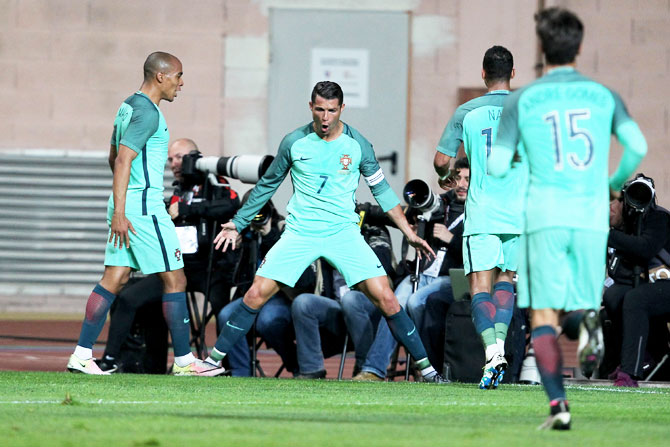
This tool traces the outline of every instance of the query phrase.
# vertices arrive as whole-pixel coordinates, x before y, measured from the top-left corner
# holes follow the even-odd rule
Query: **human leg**
[[[447,383],[435,370],[428,360],[426,352],[415,325],[404,310],[400,306],[395,296],[390,288],[386,276],[381,277],[370,278],[360,283],[358,286],[381,311],[384,315],[389,328],[395,339],[402,344],[416,361],[416,365],[420,370],[425,381],[435,381],[439,383]]]
[[[109,309],[117,294],[129,279],[130,267],[106,266],[100,283],[96,285],[87,301],[85,317],[82,325],[78,342],[74,352],[69,361],[67,367],[68,371],[92,374],[104,374],[92,359],[92,348],[105,323]]]
[[[436,292],[447,294],[451,293],[451,281],[449,276],[443,276],[433,277],[422,274],[421,273],[417,290],[408,297],[405,307],[407,312],[415,323],[417,327],[421,331],[424,325],[424,321],[426,314],[426,301],[429,295]],[[396,295],[400,302],[400,294],[396,291]]]
[[[629,291],[624,298],[623,309],[623,341],[621,355],[621,370],[635,380],[642,378],[643,374],[642,368],[649,335],[650,319],[660,316],[670,317],[670,280],[661,280],[654,283],[644,284]]]
[[[341,298],[342,309],[347,329],[352,339],[355,348],[356,362],[361,371],[372,373],[381,378],[385,377],[390,354],[395,347],[396,343],[379,309],[360,291],[350,291]]]
[[[301,374],[311,374],[325,371],[320,328],[330,320],[342,319],[340,303],[332,299],[308,293],[304,293],[295,298],[291,306],[291,312],[295,334],[299,370]]]
[[[240,337],[238,341],[233,344],[227,354],[228,364],[232,377],[250,377],[252,374],[251,358],[246,337]],[[217,316],[217,327],[224,327],[226,323],[234,312],[238,309],[242,302],[242,298],[239,298],[224,306]]]
[[[115,300],[116,306],[111,316],[106,345],[102,361],[105,365],[98,363],[102,370],[115,369],[120,353],[121,347],[130,332],[136,313],[137,309],[148,303],[161,301],[162,293],[162,282],[158,275],[153,274],[141,279],[132,284],[122,289]]]
[[[256,275],[252,285],[245,295],[238,307],[225,322],[210,355],[206,361],[218,364],[230,350],[250,329],[260,309],[270,297],[279,291],[279,287],[276,281]]]
[[[262,336],[268,346],[276,351],[281,358],[287,371],[297,374],[298,368],[298,363],[296,351],[296,338],[291,313],[291,301],[283,295],[273,295],[259,311],[256,321],[256,325],[257,333]]]

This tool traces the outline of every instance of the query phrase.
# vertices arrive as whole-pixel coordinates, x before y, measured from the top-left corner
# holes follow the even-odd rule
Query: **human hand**
[[[433,226],[433,237],[438,239],[446,243],[450,243],[454,235],[449,231],[445,225],[436,223]]]
[[[456,187],[457,185],[456,179],[453,171],[450,171],[448,176],[444,179],[438,179],[438,184],[443,190],[447,190],[448,191]]]
[[[137,233],[134,229],[131,222],[126,218],[124,213],[114,213],[112,218],[110,236],[108,242],[113,243],[113,247],[117,247],[117,242],[119,250],[124,246],[129,249],[130,243],[130,238],[129,240],[128,230],[132,231],[132,233],[136,235]]]
[[[230,221],[226,223],[221,225],[222,229],[217,235],[213,241],[217,250],[223,245],[222,252],[226,252],[230,245],[232,250],[236,249],[237,239],[239,234],[234,223]]]
[[[179,202],[173,202],[168,208],[168,213],[172,219],[172,220],[176,220],[178,218],[179,214]]]
[[[435,253],[425,240],[421,238],[415,233],[412,232],[406,236],[409,244],[416,249],[418,259],[421,259],[422,255],[426,255],[429,260],[431,256],[435,259]]]

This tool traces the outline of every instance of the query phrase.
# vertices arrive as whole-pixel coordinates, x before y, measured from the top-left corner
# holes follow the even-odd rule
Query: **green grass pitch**
[[[444,386],[416,383],[370,383],[265,379],[205,378],[137,375],[119,375],[96,377],[64,373],[0,372],[0,445],[5,446],[212,446],[464,446],[615,446],[668,445],[670,434],[670,389],[617,389],[609,387],[568,387],[574,428],[568,432],[543,432],[535,430],[548,414],[546,399],[541,387],[504,385],[499,390],[481,391],[473,385],[453,384]]]

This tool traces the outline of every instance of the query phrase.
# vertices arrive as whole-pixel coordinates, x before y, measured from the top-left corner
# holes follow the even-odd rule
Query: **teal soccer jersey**
[[[129,231],[130,249],[114,247],[108,240],[105,255],[105,266],[124,266],[141,271],[146,274],[176,270],[183,267],[182,253],[173,222],[167,213],[163,197],[163,175],[167,158],[169,134],[165,120],[159,108],[143,93],[137,92],[124,101],[116,115],[111,143],[118,151],[119,145],[123,145],[138,153],[131,163],[131,169],[126,196],[125,215],[132,224],[137,234]],[[113,193],[108,202],[108,223],[110,226],[114,210]]]
[[[520,234],[522,230],[523,208],[523,186],[526,182],[524,165],[516,164],[510,174],[502,179],[487,175],[487,161],[496,137],[503,104],[509,93],[507,90],[496,90],[467,102],[458,107],[445,129],[436,150],[454,158],[462,141],[470,166],[470,180],[465,210],[464,236],[476,234]]]
[[[646,150],[644,138],[630,117],[621,99],[616,93],[579,73],[571,67],[562,67],[553,70],[529,85],[511,94],[505,103],[494,151],[513,153],[520,141],[519,151],[525,151],[530,173],[526,207],[526,233],[554,227],[601,231],[605,232],[609,229],[608,186],[618,189],[634,169]],[[632,151],[625,151],[618,179],[608,184],[608,166],[610,139],[612,132]],[[626,162],[627,152],[637,152],[636,162]],[[498,170],[498,164],[496,159],[490,166]]]
[[[163,195],[163,175],[167,159],[168,145],[170,137],[166,122],[159,108],[144,94],[138,91],[123,102],[116,115],[111,143],[118,148],[120,144],[128,147],[138,154],[132,162],[130,175],[126,198],[125,215],[149,215],[159,213],[165,213],[165,207]],[[108,206],[113,209],[114,205],[113,198],[111,195]]]
[[[358,222],[359,217],[355,210],[355,194],[361,174],[384,212],[399,204],[398,198],[386,180],[376,158],[371,144],[355,129],[343,122],[343,132],[337,139],[329,142],[321,139],[313,130],[312,122],[284,136],[274,161],[253,190],[248,200],[232,220],[239,232],[245,228],[280,185],[290,171],[294,192],[287,206],[288,216],[286,220],[286,229],[307,236],[321,236],[331,234]]]

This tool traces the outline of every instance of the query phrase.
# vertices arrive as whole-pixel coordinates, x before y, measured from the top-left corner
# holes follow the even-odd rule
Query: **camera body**
[[[182,175],[185,181],[192,184],[200,183],[210,173],[240,180],[244,183],[248,183],[253,184],[257,183],[267,170],[275,157],[268,155],[246,155],[226,157],[204,157],[199,151],[195,150],[183,157],[182,162]]]

